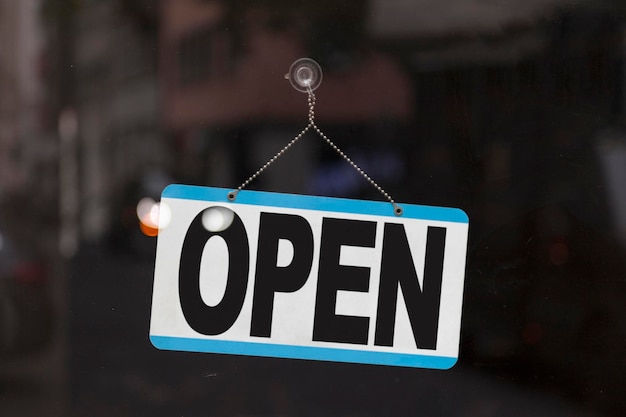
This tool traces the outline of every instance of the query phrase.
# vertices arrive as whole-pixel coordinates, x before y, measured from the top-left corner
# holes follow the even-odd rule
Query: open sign
[[[226,189],[173,185],[163,191],[162,202],[171,214],[169,224],[160,224],[156,258],[150,338],[154,346],[163,349],[448,369],[457,361],[458,353],[468,227],[467,215],[459,209],[402,204],[403,216],[395,216],[390,203],[248,191],[240,191],[235,202],[228,201]]]

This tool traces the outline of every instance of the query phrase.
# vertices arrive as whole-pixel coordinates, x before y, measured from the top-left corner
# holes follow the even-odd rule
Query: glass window
[[[408,1],[159,0],[99,1],[58,0],[0,1],[0,415],[15,416],[414,416],[519,415],[582,416],[621,416],[625,414],[626,332],[626,215],[625,10],[619,2],[586,0]],[[460,208],[470,217],[457,362],[448,370],[301,359],[158,350],[150,340],[161,193],[170,184],[192,185],[326,197],[388,202],[382,191],[399,204]],[[305,56],[318,62],[324,74],[314,96],[295,90],[285,76],[293,62]],[[381,188],[376,188],[327,143],[334,143]],[[335,274],[352,270],[347,249]],[[213,241],[211,248],[227,257],[231,252]],[[297,136],[299,140],[273,161],[273,157]]]

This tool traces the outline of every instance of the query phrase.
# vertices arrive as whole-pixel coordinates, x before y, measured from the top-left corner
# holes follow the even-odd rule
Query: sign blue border
[[[469,224],[468,215],[462,209],[396,203],[403,208],[403,216],[395,216],[393,204],[386,202],[372,201],[243,190],[238,193],[235,201],[230,201],[227,196],[232,189],[171,184],[162,191],[162,198],[193,200],[232,204],[252,205],[368,215],[375,215],[401,219],[404,218]],[[166,336],[150,334],[150,341],[157,349],[211,353],[312,360],[438,369],[444,370],[452,367],[457,361],[458,357],[433,356],[417,354],[319,347],[207,339]]]
[[[450,357],[404,354],[400,353],[327,348],[273,344],[200,339],[150,335],[150,341],[157,349],[207,353],[234,354],[250,356],[273,357],[292,359],[305,359],[338,362],[425,368],[445,370],[453,367],[459,358]]]
[[[235,201],[228,200],[227,195],[232,189],[171,184],[162,191],[162,198],[169,198],[256,205],[347,213],[395,217],[393,205],[388,202],[349,199],[278,193],[263,192],[247,190],[243,190],[238,193]],[[469,223],[468,216],[462,209],[441,207],[396,203],[404,209],[401,218],[407,218],[462,223]]]

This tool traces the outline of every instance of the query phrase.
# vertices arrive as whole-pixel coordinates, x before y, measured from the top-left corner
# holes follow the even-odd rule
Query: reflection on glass
[[[157,202],[153,199],[149,197],[144,197],[139,202],[136,209],[138,218],[140,223],[139,225],[142,232],[147,236],[157,236],[159,228],[163,229],[167,227],[171,220],[171,211],[168,205],[164,203]]]
[[[228,228],[232,223],[234,216],[234,212],[228,208],[217,206],[208,208],[203,214],[202,219],[203,226],[209,231],[212,232],[219,232],[224,230]]]

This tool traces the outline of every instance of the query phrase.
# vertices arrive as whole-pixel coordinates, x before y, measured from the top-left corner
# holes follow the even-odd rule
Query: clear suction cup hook
[[[308,58],[300,58],[291,65],[289,72],[284,77],[289,80],[292,86],[297,90],[301,92],[306,92],[315,90],[321,84],[322,78],[322,71],[320,66],[315,60]]]

